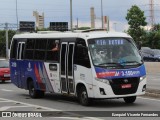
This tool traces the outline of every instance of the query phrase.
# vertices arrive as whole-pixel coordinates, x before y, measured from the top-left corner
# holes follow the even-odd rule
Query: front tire
[[[79,93],[78,94],[79,103],[80,101],[81,105],[86,106],[90,105],[90,101],[91,102],[89,98],[88,97],[87,91],[85,87],[83,85],[80,89]]]
[[[130,97],[125,97],[124,99],[125,103],[134,103],[136,99],[136,96],[132,96]]]

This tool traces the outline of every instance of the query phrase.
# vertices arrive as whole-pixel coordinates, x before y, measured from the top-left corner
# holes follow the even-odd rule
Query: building
[[[36,20],[36,28],[41,29],[45,28],[44,27],[44,13],[41,14],[43,15],[38,15],[40,14],[36,11],[33,11],[33,16],[35,16]]]

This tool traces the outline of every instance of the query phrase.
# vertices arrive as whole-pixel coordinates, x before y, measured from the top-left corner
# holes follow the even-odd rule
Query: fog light
[[[146,85],[144,85],[142,89],[142,92],[146,91]]]
[[[100,90],[100,94],[102,95],[106,95],[106,94],[103,88],[99,88]]]

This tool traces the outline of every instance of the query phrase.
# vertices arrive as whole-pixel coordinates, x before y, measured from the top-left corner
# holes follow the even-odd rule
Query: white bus
[[[124,98],[125,103],[132,103],[136,100],[136,96],[145,94],[146,86],[146,73],[144,64],[135,43],[130,36],[124,33],[113,32],[99,31],[89,31],[87,32],[81,32],[77,33],[71,32],[50,32],[32,33],[18,34],[14,36],[11,44],[10,61],[11,77],[11,81],[18,87],[24,89],[29,90],[29,94],[32,98],[43,97],[45,92],[68,95],[69,96],[76,96],[79,100],[82,105],[88,105],[92,99],[120,98]]]

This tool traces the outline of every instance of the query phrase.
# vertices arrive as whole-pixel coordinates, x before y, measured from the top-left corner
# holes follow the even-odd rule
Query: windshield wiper
[[[114,62],[110,62],[104,63],[99,64],[99,66],[105,65],[112,66],[112,65],[117,66],[123,67],[126,66],[127,63],[131,63],[135,64],[136,62],[136,65],[140,65],[143,64],[136,61],[125,61],[121,63]]]
[[[108,63],[103,63],[99,64],[99,66],[103,65],[107,65],[112,66],[110,65],[119,66],[123,67],[124,65],[121,64],[116,62],[106,62]]]
[[[142,63],[135,61],[125,61],[120,64],[131,63],[136,63],[137,65],[141,65]]]

